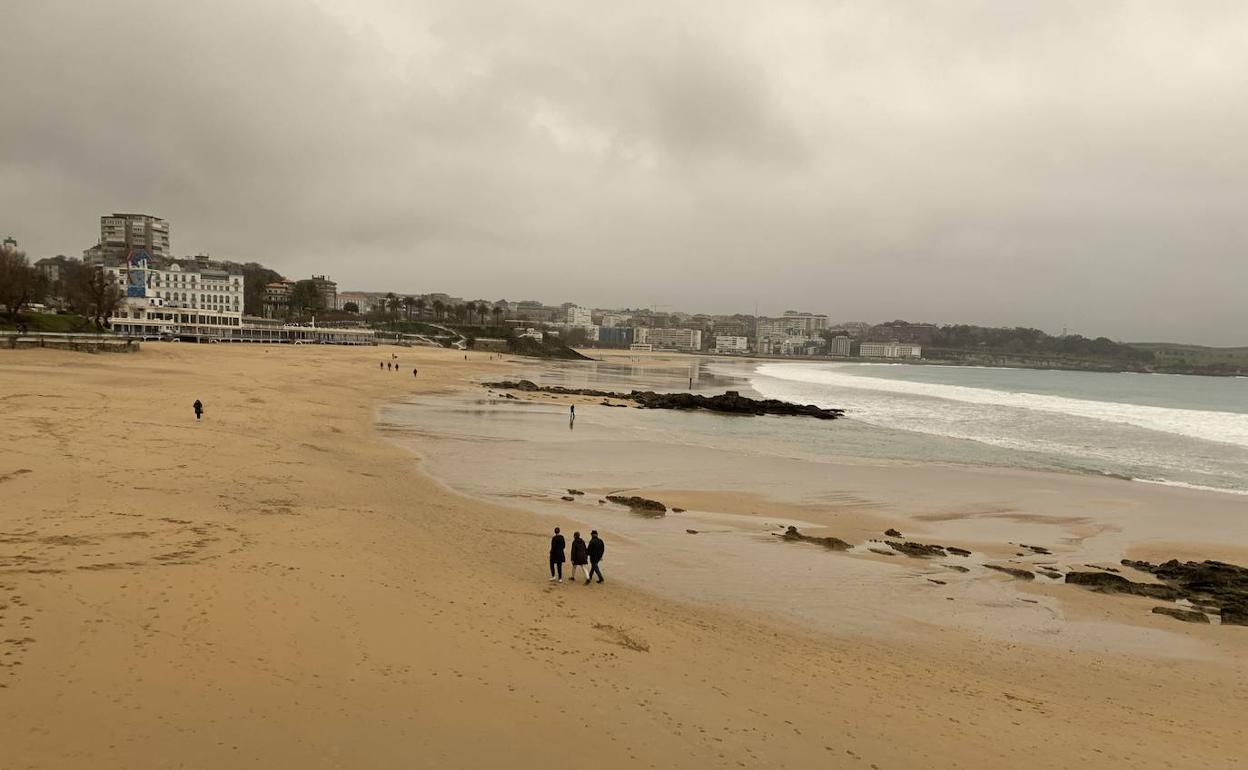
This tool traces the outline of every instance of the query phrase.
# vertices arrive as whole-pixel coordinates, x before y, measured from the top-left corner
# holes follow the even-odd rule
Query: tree
[[[422,317],[427,304],[423,298],[416,298],[413,304],[416,311],[417,317]]]
[[[67,299],[70,306],[74,311],[94,322],[97,331],[103,331],[121,303],[125,295],[115,276],[97,267],[74,262],[67,280]]]
[[[406,320],[411,321],[412,319],[412,310],[416,300],[410,296],[406,296],[402,299],[402,303],[405,312]]]
[[[476,310],[479,321],[479,325],[484,326],[485,324],[485,320],[490,311],[489,307],[486,303],[482,302],[477,304]]]
[[[433,301],[432,305],[435,315],[438,320],[442,320],[446,309],[445,303],[438,299]]]
[[[359,314],[359,307],[357,303],[348,301],[349,302],[344,303],[343,308],[344,312],[355,314]]]
[[[493,317],[495,326],[501,326],[503,318],[505,314],[503,307],[499,305],[495,305],[492,310]]]
[[[25,254],[10,247],[2,247],[0,251],[0,303],[4,304],[11,321],[16,322],[23,308],[38,299],[44,284],[38,271],[29,265]]]
[[[401,300],[392,292],[386,294],[386,308],[389,312],[390,316],[392,322],[397,320],[399,310],[401,306]]]
[[[316,312],[323,309],[322,297],[316,286],[315,282],[309,279],[304,279],[296,282],[291,294],[290,307],[292,316],[300,316]]]

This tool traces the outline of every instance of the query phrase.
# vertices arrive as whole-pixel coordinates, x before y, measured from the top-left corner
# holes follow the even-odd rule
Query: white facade
[[[122,333],[144,334],[211,333],[215,330],[241,326],[243,310],[243,276],[201,266],[193,261],[183,264],[171,263],[166,270],[150,267],[146,258],[141,255],[118,266],[107,266],[100,268],[115,277],[125,296],[113,320],[113,328]]]
[[[697,329],[659,329],[640,327],[634,331],[634,344],[649,344],[651,348],[700,351],[702,344],[702,331]]]
[[[889,358],[921,358],[921,345],[891,342],[886,343],[864,342],[860,346],[859,356],[864,357]]]
[[[749,352],[749,338],[741,336],[721,336],[715,337],[715,352],[720,353],[727,353],[744,354]]]
[[[570,326],[589,327],[593,325],[591,311],[587,308],[574,305],[567,309],[566,323]]]
[[[628,319],[628,316],[617,313],[605,313],[602,318],[601,326],[608,328],[614,328],[618,326],[622,326]]]
[[[830,341],[830,346],[829,353],[833,356],[850,356],[852,341],[848,336],[841,335],[834,338]]]

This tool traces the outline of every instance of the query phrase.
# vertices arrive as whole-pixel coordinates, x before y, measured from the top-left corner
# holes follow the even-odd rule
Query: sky
[[[150,213],[169,219],[174,253],[260,261],[293,278],[326,273],[344,290],[371,290],[720,313],[807,310],[846,320],[1022,325],[1124,340],[1248,345],[1248,3],[978,0],[514,2],[379,0],[0,0],[0,237],[12,234],[31,257],[80,253],[98,239],[99,216],[116,211]]]

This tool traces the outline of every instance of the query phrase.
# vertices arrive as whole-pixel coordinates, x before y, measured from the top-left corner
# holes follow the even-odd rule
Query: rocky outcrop
[[[945,549],[940,545],[893,541],[885,541],[887,545],[896,551],[912,558],[920,558],[943,557],[947,555]]]
[[[570,495],[581,496],[585,494],[583,491],[575,489],[567,489],[567,493]]]
[[[946,547],[947,552],[952,555],[955,555],[963,557],[968,557],[971,555],[971,551],[962,548],[956,547]]]
[[[636,512],[641,512],[654,515],[664,515],[667,511],[666,505],[658,501],[636,496],[607,495],[606,500],[616,504],[625,506]]]
[[[780,537],[786,541],[793,542],[804,542],[822,546],[829,549],[841,551],[851,549],[852,545],[838,538],[829,536],[821,537],[801,534],[796,526],[789,526],[787,529]]]
[[[988,569],[1004,573],[1018,579],[1030,581],[1034,580],[1035,576],[1032,572],[1022,569],[998,565],[986,564],[983,566]]]
[[[1138,583],[1131,581],[1120,575],[1106,572],[1070,572],[1065,575],[1065,583],[1075,585],[1080,585],[1099,592],[1108,593],[1121,593],[1171,601],[1182,597],[1181,592],[1167,585]]]
[[[1219,614],[1224,625],[1248,625],[1248,568],[1220,561],[1206,560],[1201,562],[1172,560],[1159,564],[1124,559],[1121,563],[1125,566],[1151,574],[1163,581],[1193,603],[1220,608]]]
[[[1153,614],[1159,614],[1168,616],[1185,622],[1202,623],[1207,624],[1210,622],[1208,618],[1204,613],[1197,611],[1183,609],[1178,607],[1157,606],[1152,609]]]
[[[628,400],[648,409],[705,410],[730,414],[757,415],[809,416],[819,419],[830,420],[843,416],[844,410],[823,408],[812,405],[803,405],[771,399],[760,400],[742,396],[736,391],[728,391],[721,395],[709,396],[684,392],[668,393],[659,393],[651,391],[634,391],[622,393],[593,389],[568,388],[561,386],[541,386],[527,380],[482,383],[486,388],[565,395],[585,396],[603,399]]]
[[[883,534],[888,537],[901,538],[903,534],[894,528],[888,528]]]

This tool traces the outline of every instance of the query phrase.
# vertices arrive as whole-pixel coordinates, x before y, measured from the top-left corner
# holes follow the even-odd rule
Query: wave
[[[925,383],[857,375],[809,364],[761,364],[751,384],[756,391],[768,397],[783,398],[795,395],[784,383],[868,391],[1057,414],[1122,425],[1248,448],[1248,414],[1152,406],[1081,399],[1069,397],[956,385]],[[822,406],[840,406],[825,398],[822,404],[816,395],[815,404]],[[801,399],[811,398],[809,390],[802,389]]]

